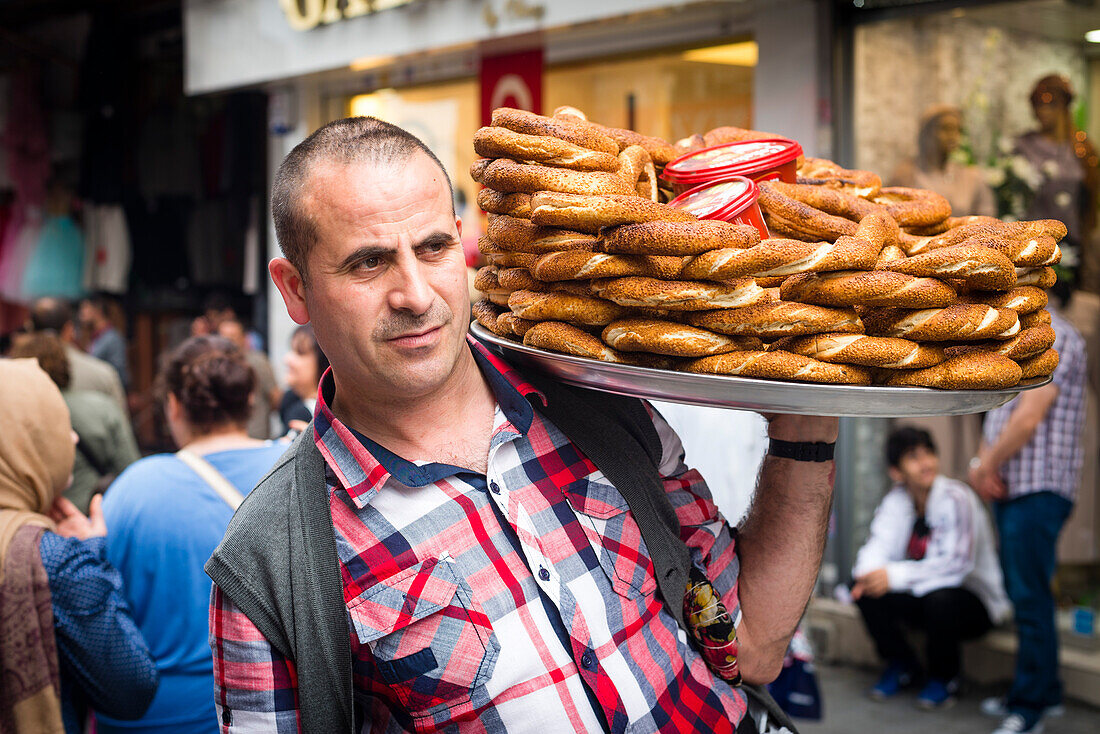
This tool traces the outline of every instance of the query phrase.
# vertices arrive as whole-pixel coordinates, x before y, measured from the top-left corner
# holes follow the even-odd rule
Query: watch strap
[[[813,462],[825,462],[830,461],[834,458],[835,442],[790,442],[771,438],[769,442],[768,455],[800,461]]]

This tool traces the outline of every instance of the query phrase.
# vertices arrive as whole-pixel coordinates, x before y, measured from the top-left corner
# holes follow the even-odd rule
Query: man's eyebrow
[[[345,257],[342,262],[338,265],[338,270],[345,270],[371,257],[382,257],[392,254],[396,252],[395,248],[375,245],[367,245],[358,248]]]
[[[416,246],[421,247],[439,244],[453,244],[458,242],[457,238],[450,232],[440,231],[435,231],[422,239]]]

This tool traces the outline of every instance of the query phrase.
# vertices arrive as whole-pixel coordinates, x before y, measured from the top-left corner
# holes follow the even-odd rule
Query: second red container
[[[758,192],[756,182],[744,176],[734,176],[726,180],[707,183],[694,187],[670,201],[669,205],[685,210],[701,219],[720,220],[754,226],[760,233],[762,239],[768,238],[769,234],[757,201]]]

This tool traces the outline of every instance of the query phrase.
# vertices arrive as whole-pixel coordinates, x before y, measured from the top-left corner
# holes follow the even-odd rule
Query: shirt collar
[[[364,506],[391,477],[405,486],[414,487],[425,486],[446,477],[470,470],[439,463],[417,464],[393,453],[368,437],[346,426],[333,415],[330,406],[335,390],[330,367],[321,378],[314,415],[314,441],[329,467],[357,505]],[[525,379],[510,365],[491,353],[471,336],[466,337],[476,364],[492,390],[500,408],[513,429],[525,434],[530,428],[534,415],[532,400],[537,399],[545,407],[546,397]]]

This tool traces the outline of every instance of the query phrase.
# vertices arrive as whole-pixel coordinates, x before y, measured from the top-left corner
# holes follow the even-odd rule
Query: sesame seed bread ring
[[[967,293],[959,298],[964,303],[982,304],[995,308],[1009,308],[1020,314],[1029,314],[1044,308],[1047,304],[1048,297],[1045,291],[1033,286],[1021,286],[1002,293],[976,292]]]
[[[665,166],[679,155],[674,146],[664,139],[652,136],[647,136],[628,129],[604,127],[600,126],[602,132],[618,142],[621,151],[633,146],[639,146],[647,152],[655,166]]]
[[[951,216],[951,206],[945,197],[928,190],[902,187],[882,187],[871,201],[883,205],[888,213],[903,227],[935,225]]]
[[[595,234],[605,227],[653,221],[698,221],[696,217],[685,210],[654,202],[635,195],[617,195],[587,196],[546,191],[531,195],[531,219],[535,224],[560,227]]]
[[[886,245],[880,252],[874,266],[874,270],[882,270],[889,269],[887,266],[891,263],[903,260],[907,257],[904,250],[900,246],[892,245]]]
[[[498,269],[494,266],[487,266],[479,269],[475,275],[473,286],[478,290],[487,293],[502,290],[498,278]]]
[[[844,189],[857,196],[872,197],[880,190],[882,183],[880,176],[868,171],[845,169],[832,161],[826,159],[806,157],[798,168],[797,173],[798,182],[814,185],[820,185]]]
[[[825,306],[867,306],[915,308],[943,307],[955,302],[958,298],[957,293],[949,285],[932,278],[921,278],[886,270],[869,271],[841,271],[825,273],[806,273],[789,277],[780,288],[781,299]]]
[[[1035,356],[1019,361],[1019,365],[1021,369],[1022,373],[1021,379],[1032,379],[1047,376],[1053,374],[1059,363],[1059,354],[1055,349],[1051,348]]]
[[[1040,267],[1038,268],[1017,268],[1015,272],[1016,278],[1014,284],[1016,286],[1032,286],[1044,289],[1053,287],[1057,281],[1057,273],[1052,267]]]
[[[490,215],[488,219],[487,236],[499,249],[511,252],[523,252],[541,254],[549,252],[569,250],[593,250],[596,244],[595,238],[575,231],[538,226],[528,220],[502,215]]]
[[[938,277],[964,280],[968,287],[989,290],[1006,290],[1016,283],[1016,271],[1010,260],[997,250],[975,245],[959,245],[952,247],[938,249],[884,265],[883,269],[919,277]]]
[[[1013,336],[1020,330],[1016,312],[1010,309],[998,309],[978,304],[959,303],[949,307],[913,310],[893,308],[881,309],[866,309],[861,316],[868,335],[898,337],[917,341],[968,341]]]
[[[1019,315],[1021,327],[1021,329],[1027,329],[1042,325],[1052,325],[1052,319],[1050,313],[1045,308],[1028,313]]]
[[[973,352],[967,354],[955,356],[937,365],[922,369],[896,371],[888,375],[883,384],[889,386],[913,386],[954,390],[1003,389],[1016,385],[1021,379],[1022,371],[1016,363],[1004,356],[987,352]]]
[[[831,215],[842,217],[857,222],[869,214],[880,212],[882,208],[864,198],[850,194],[838,189],[825,186],[786,183],[779,181],[769,181],[767,187],[783,195]]]
[[[499,336],[512,338],[515,336],[510,328],[505,328],[499,324],[499,316],[507,310],[498,306],[487,299],[481,299],[473,304],[471,308],[472,314],[477,321],[479,323],[491,332]]]
[[[721,308],[737,308],[752,305],[764,299],[766,293],[750,278],[732,280],[722,284],[679,280],[661,280],[643,277],[625,277],[593,281],[592,286],[597,295],[622,306],[665,309],[672,311],[697,311]]]
[[[944,349],[934,345],[925,345],[899,338],[868,336],[859,334],[827,333],[789,339],[784,341],[782,348],[787,351],[827,362],[859,365],[873,367],[901,369],[916,369],[928,367],[945,360]]]
[[[510,292],[520,290],[526,290],[540,292],[547,292],[552,289],[548,284],[535,278],[527,268],[500,268],[497,273],[497,278],[501,288]]]
[[[593,127],[573,119],[550,118],[530,112],[513,108],[501,107],[492,111],[491,125],[506,128],[515,132],[529,135],[554,137],[588,149],[614,155],[618,155],[619,147],[616,142]]]
[[[950,217],[936,224],[922,227],[921,226],[909,227],[904,228],[905,233],[917,237],[933,237],[942,234],[951,228],[949,223],[952,218]]]
[[[680,369],[687,372],[706,374],[720,374],[817,383],[869,385],[871,381],[871,372],[866,368],[848,365],[832,364],[795,354],[779,351],[739,351],[697,359],[681,365]]]
[[[520,218],[529,219],[531,208],[531,195],[524,193],[502,193],[489,188],[483,188],[478,192],[477,199],[478,206],[487,213],[506,215]]]
[[[1014,337],[1008,340],[984,342],[972,345],[968,345],[947,349],[950,354],[953,348],[961,352],[976,349],[993,352],[1015,360],[1022,360],[1044,352],[1053,346],[1056,336],[1053,327],[1044,323],[1028,328],[1024,328]]]
[[[687,322],[698,327],[733,336],[755,336],[765,340],[772,340],[784,337],[830,332],[837,333],[862,333],[864,329],[862,322],[852,309],[834,309],[805,304],[777,301],[769,301],[743,308],[705,311],[687,314]]]
[[[677,156],[682,156],[695,151],[708,147],[704,136],[700,134],[694,134],[674,142],[673,146],[676,150]]]
[[[567,105],[556,107],[552,114],[554,118],[574,118],[581,121],[587,121],[588,117],[583,111],[576,107]]]
[[[624,225],[605,230],[599,235],[598,248],[607,253],[684,256],[695,255],[712,250],[727,248],[749,248],[761,242],[759,232],[751,225],[736,224],[718,220],[699,220],[678,222],[656,221]]]
[[[617,173],[594,171],[576,171],[562,168],[520,163],[504,158],[498,158],[488,165],[482,174],[481,184],[501,192],[535,193],[539,191],[555,191],[580,194],[634,194],[634,184],[626,184]]]
[[[522,134],[499,126],[481,127],[475,134],[473,139],[474,149],[477,154],[487,158],[509,158],[517,161],[539,163],[543,165],[582,171],[601,171],[614,172],[619,170],[620,164],[618,157],[609,153],[592,150],[551,136]]]
[[[512,312],[521,318],[533,321],[564,321],[575,324],[590,326],[604,326],[612,321],[625,315],[626,310],[620,306],[602,299],[569,293],[559,292],[541,293],[529,291],[515,291],[508,297],[508,305]]]
[[[871,244],[878,250],[888,247],[899,247],[901,231],[896,221],[887,213],[883,211],[875,211],[867,214],[859,220],[857,230],[853,236],[865,240]]]
[[[854,237],[840,237],[836,243],[805,243],[797,240],[770,238],[751,248],[713,250],[691,259],[683,268],[684,279],[720,281],[738,277],[763,277],[786,276],[806,272],[817,272],[857,268],[868,269],[874,266],[879,250],[865,240]]]
[[[1061,258],[1061,250],[1053,238],[1048,236],[1040,236],[1027,239],[1017,239],[994,234],[971,236],[959,244],[966,246],[975,245],[994,249],[1003,254],[1017,267],[1040,267],[1058,263]]]
[[[525,268],[530,269],[536,260],[538,256],[530,253],[506,252],[495,252],[487,253],[483,252],[487,264],[495,266],[499,268]]]
[[[667,321],[651,319],[629,318],[612,322],[603,331],[601,337],[605,343],[617,350],[631,352],[644,352],[679,357],[698,357],[738,350],[762,348],[759,339],[740,337],[733,338],[691,326]]]
[[[963,217],[963,223],[950,229],[944,233],[930,238],[915,238],[907,249],[910,255],[925,251],[956,245],[971,237],[978,236],[993,236],[1004,239],[1028,241],[1034,238],[1049,237],[1057,242],[1064,238],[1066,231],[1065,225],[1057,220],[1044,220],[1008,222],[986,217]]]
[[[482,177],[485,170],[492,161],[492,159],[480,158],[474,161],[471,165],[469,171],[471,177],[475,182],[480,183],[482,182]]]
[[[498,316],[497,325],[498,329],[502,331],[509,331],[516,336],[522,338],[528,330],[539,322],[526,320],[519,317],[509,310],[506,310]]]
[[[785,139],[782,135],[732,126],[719,126],[708,131],[701,136],[702,147],[711,147],[728,143],[758,140],[766,140]]]
[[[652,159],[643,147],[636,145],[631,145],[622,150],[618,155],[617,159],[619,166],[617,170],[624,181],[633,188],[643,176],[647,165],[652,166]]]
[[[525,345],[576,356],[608,362],[662,368],[671,367],[671,360],[665,357],[647,354],[632,354],[617,351],[606,345],[597,337],[568,323],[552,321],[543,321],[526,330],[522,340]]]
[[[775,186],[776,181],[761,182],[758,187],[758,202],[764,215],[769,230],[787,237],[813,242],[822,241],[834,241],[841,235],[855,235],[858,225],[852,220],[830,214],[795,199],[783,193]]]
[[[596,278],[609,278],[629,276],[643,276],[667,280],[677,279],[681,274],[682,258],[633,255],[615,255],[575,251],[550,253],[540,256],[531,271],[540,281],[586,280]]]

